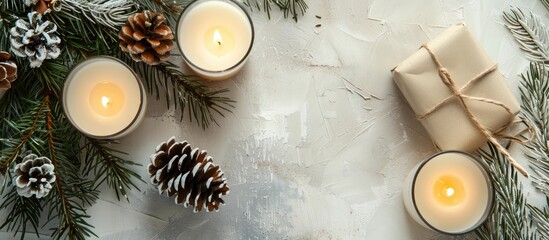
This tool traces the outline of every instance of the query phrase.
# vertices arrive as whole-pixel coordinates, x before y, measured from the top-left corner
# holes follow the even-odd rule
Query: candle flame
[[[111,103],[111,101],[108,97],[104,96],[102,96],[101,102],[103,107],[106,108],[108,108]]]
[[[215,30],[213,36],[213,40],[215,44],[221,47],[222,45],[222,38],[220,32],[217,30]]]
[[[445,193],[447,197],[452,197],[454,195],[455,191],[452,187],[447,187],[449,188],[445,189]]]

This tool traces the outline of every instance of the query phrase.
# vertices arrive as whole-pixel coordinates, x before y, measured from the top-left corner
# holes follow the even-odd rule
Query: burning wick
[[[447,197],[450,197],[454,195],[455,191],[453,188],[449,187],[446,189],[445,188],[445,193]]]
[[[217,44],[220,48],[222,45],[222,39],[221,35],[218,30],[215,30],[213,37],[213,39],[216,45]]]
[[[110,99],[108,97],[104,96],[102,96],[101,102],[103,107],[106,108],[108,108],[111,103]]]

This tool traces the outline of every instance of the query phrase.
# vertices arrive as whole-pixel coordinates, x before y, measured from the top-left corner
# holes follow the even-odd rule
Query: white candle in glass
[[[253,23],[244,8],[235,2],[230,0],[198,0],[191,3],[185,8],[180,17],[178,22],[176,35],[179,48],[186,63],[199,75],[207,79],[214,80],[220,80],[229,78],[238,73],[245,63],[253,45],[254,35]]]
[[[447,151],[435,155],[417,165],[406,180],[403,191],[403,196],[405,207],[413,219],[425,227],[447,234],[456,235],[462,234],[472,231],[483,223],[491,212],[494,201],[494,193],[492,181],[485,165],[467,153],[456,151]]]
[[[143,118],[146,105],[146,97],[144,88],[138,77],[126,64],[115,58],[102,56],[90,58],[76,66],[67,77],[64,87],[63,96],[63,105],[66,116],[75,127],[88,136],[101,139],[110,139],[122,137],[134,130]]]

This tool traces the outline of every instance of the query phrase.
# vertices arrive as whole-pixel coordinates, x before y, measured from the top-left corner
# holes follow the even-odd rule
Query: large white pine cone
[[[40,67],[45,59],[56,59],[60,54],[60,49],[58,45],[61,43],[61,39],[57,33],[57,25],[49,21],[42,21],[42,15],[35,11],[28,13],[29,22],[22,19],[17,20],[14,27],[10,29],[10,35],[11,50],[16,56],[28,58],[32,68]]]
[[[14,169],[15,175],[13,178],[13,183],[16,187],[18,194],[27,198],[33,195],[37,198],[41,198],[47,196],[52,188],[52,184],[56,179],[54,171],[54,167],[50,159],[46,157],[39,157],[34,154],[30,154],[23,158],[21,163],[15,165]]]
[[[200,151],[198,148],[192,149],[189,143],[185,141],[181,142],[176,142],[173,136],[169,140],[158,145],[154,152],[150,157],[151,162],[148,166],[148,172],[151,178],[151,183],[157,187],[160,194],[166,192],[168,197],[175,196],[175,204],[181,204],[185,207],[193,206],[194,212],[198,212],[204,209],[207,211],[218,211],[221,204],[225,204],[222,196],[229,194],[229,188],[225,177],[219,166],[215,165],[211,156],[208,155],[206,151]]]

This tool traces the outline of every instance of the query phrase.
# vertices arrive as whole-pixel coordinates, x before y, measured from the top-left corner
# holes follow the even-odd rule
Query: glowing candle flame
[[[453,188],[449,187],[446,189],[445,188],[445,193],[447,197],[450,197],[454,195],[455,191]]]
[[[102,96],[101,102],[103,107],[106,108],[108,108],[110,104],[110,99],[108,97],[104,96]]]
[[[222,38],[220,32],[217,30],[216,29],[213,35],[213,39],[214,43],[221,47],[222,45]]]

